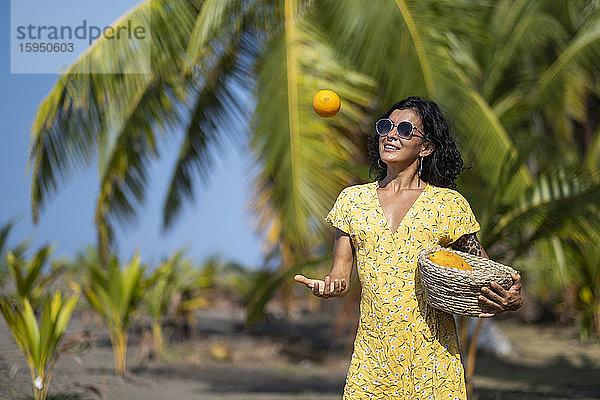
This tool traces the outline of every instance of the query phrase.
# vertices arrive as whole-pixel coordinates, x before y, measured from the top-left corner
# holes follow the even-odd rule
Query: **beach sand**
[[[220,399],[231,400],[340,399],[351,351],[351,334],[337,331],[325,314],[304,312],[287,318],[271,316],[250,329],[245,326],[243,309],[229,307],[222,308],[217,307],[197,312],[195,328],[186,335],[178,328],[170,336],[166,358],[161,360],[151,356],[151,337],[140,328],[131,330],[128,353],[128,374],[122,378],[114,375],[111,347],[107,332],[89,312],[79,311],[74,315],[65,338],[84,337],[87,344],[72,356],[63,355],[58,362],[51,386],[49,399],[129,399],[133,400]],[[473,399],[600,399],[600,340],[579,342],[575,328],[555,325],[526,324],[513,319],[500,319],[497,324],[514,346],[514,354],[502,358],[479,352],[473,382],[475,389]],[[32,398],[30,375],[25,359],[2,318],[0,324],[0,399],[21,399]]]

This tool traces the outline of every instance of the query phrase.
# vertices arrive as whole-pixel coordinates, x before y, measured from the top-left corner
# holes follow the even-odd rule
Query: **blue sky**
[[[58,76],[53,74],[10,74],[10,2],[1,2],[1,9],[4,32],[0,46],[3,55],[0,71],[1,88],[4,92],[0,99],[0,129],[0,181],[2,189],[0,204],[0,225],[16,218],[17,222],[10,235],[11,245],[26,239],[32,242],[32,250],[51,243],[55,249],[54,256],[72,257],[87,246],[95,244],[93,217],[98,185],[97,167],[93,165],[85,171],[79,171],[44,208],[38,226],[33,226],[30,211],[30,196],[31,174],[26,172],[31,125],[38,105],[53,87]],[[198,183],[196,193],[196,202],[186,208],[174,226],[164,234],[160,230],[162,203],[177,150],[176,144],[165,151],[160,162],[153,167],[145,205],[139,212],[137,222],[118,234],[117,241],[120,258],[129,258],[137,249],[145,261],[153,263],[187,245],[188,256],[199,262],[210,255],[219,254],[225,259],[236,261],[249,266],[257,266],[262,260],[262,241],[253,226],[253,216],[247,207],[248,195],[251,191],[250,159],[246,148],[224,147],[215,159],[211,181],[206,184]],[[118,7],[103,8],[105,23],[109,24],[139,1],[119,0]],[[57,14],[66,11],[56,7]],[[82,3],[90,0],[78,0]]]

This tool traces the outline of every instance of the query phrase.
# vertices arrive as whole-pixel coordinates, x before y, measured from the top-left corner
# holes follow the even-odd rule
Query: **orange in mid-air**
[[[456,254],[450,251],[441,250],[435,252],[429,256],[429,260],[437,264],[442,266],[456,268],[462,270],[472,270],[472,268],[463,258]]]
[[[314,95],[313,100],[313,107],[316,113],[320,116],[324,118],[330,118],[336,115],[340,108],[341,102],[339,97],[336,92],[330,90],[324,89],[326,90],[321,90]]]

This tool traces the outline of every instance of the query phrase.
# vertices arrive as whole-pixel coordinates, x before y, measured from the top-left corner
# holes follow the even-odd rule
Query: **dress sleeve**
[[[480,226],[476,219],[474,214],[467,200],[461,195],[455,192],[456,196],[451,199],[450,212],[448,216],[448,227],[447,236],[448,240],[447,244],[449,245],[454,242],[462,236],[466,234],[474,233],[480,231]]]
[[[325,221],[329,223],[333,226],[349,234],[350,232],[350,205],[348,201],[348,194],[345,188],[338,196],[332,208],[326,216]]]

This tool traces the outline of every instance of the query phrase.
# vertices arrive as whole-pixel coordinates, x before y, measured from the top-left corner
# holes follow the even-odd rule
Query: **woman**
[[[424,248],[440,245],[487,257],[476,235],[480,228],[466,200],[452,188],[456,178],[463,168],[463,163],[443,114],[435,103],[413,96],[393,105],[376,124],[377,136],[369,138],[369,153],[372,173],[377,173],[377,181],[345,188],[338,197],[326,220],[335,227],[334,259],[332,269],[322,281],[298,275],[294,279],[310,288],[315,296],[326,298],[346,295],[348,291],[354,256],[361,285],[360,320],[344,391],[344,399],[444,399],[466,399],[464,374],[453,316],[430,307],[426,303],[417,270],[416,255]],[[495,283],[483,289],[480,300],[485,311],[479,317],[490,317],[504,311],[518,309],[523,302],[520,293],[521,277],[513,274],[513,286],[507,291]]]

